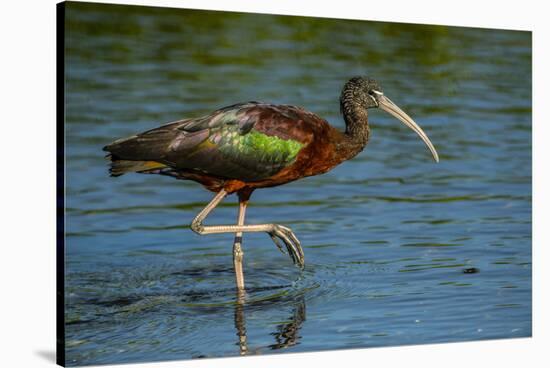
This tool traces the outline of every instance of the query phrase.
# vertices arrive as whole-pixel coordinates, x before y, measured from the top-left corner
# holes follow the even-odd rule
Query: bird
[[[387,97],[377,81],[368,77],[358,76],[350,79],[345,83],[340,95],[340,108],[345,124],[345,130],[341,131],[329,124],[326,120],[302,107],[253,101],[234,104],[214,111],[206,116],[178,120],[147,131],[114,141],[103,148],[110,163],[110,175],[114,177],[133,172],[168,176],[178,179],[195,181],[216,195],[193,219],[190,226],[195,233],[202,235],[225,233],[235,233],[233,245],[233,260],[237,290],[244,290],[242,236],[248,232],[266,232],[281,251],[289,255],[294,264],[303,270],[305,263],[304,254],[300,241],[289,227],[274,223],[262,224],[245,224],[245,214],[252,192],[258,189],[274,187],[308,177],[325,173],[347,160],[352,159],[364,149],[370,139],[369,110],[378,108],[388,113],[413,130],[423,141],[430,151],[435,161],[439,163],[439,156],[434,146],[426,134],[413,119]],[[236,224],[218,225],[204,225],[204,219],[230,194],[238,195],[239,205]]]

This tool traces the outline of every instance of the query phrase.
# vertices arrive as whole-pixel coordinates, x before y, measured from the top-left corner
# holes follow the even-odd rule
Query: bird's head
[[[340,100],[343,107],[346,101],[353,101],[357,104],[366,109],[373,108],[379,108],[393,116],[417,133],[424,142],[431,152],[435,161],[439,163],[439,155],[428,137],[420,127],[415,123],[413,119],[388,98],[384,94],[378,82],[373,79],[366,77],[354,77],[349,80],[344,87]]]

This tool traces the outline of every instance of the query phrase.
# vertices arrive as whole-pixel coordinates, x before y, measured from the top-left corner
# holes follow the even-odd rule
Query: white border
[[[0,149],[3,167],[0,179],[2,198],[2,219],[0,230],[2,292],[0,301],[1,367],[51,367],[55,345],[55,0],[37,1],[13,1],[2,5],[0,26],[2,75]],[[547,97],[549,86],[548,70],[550,66],[548,12],[543,1],[422,1],[339,0],[321,3],[290,0],[248,1],[149,0],[145,1],[101,1],[108,3],[118,3],[331,17],[515,29],[534,31],[534,140],[534,240],[533,261],[534,310],[533,339],[524,339],[336,351],[319,353],[283,354],[257,357],[198,360],[138,365],[144,367],[301,367],[312,365],[320,367],[348,366],[467,367],[477,366],[498,367],[542,366],[548,362],[549,333],[547,281],[550,239],[544,225],[548,226],[549,182],[548,164],[543,164],[548,144],[550,122]]]

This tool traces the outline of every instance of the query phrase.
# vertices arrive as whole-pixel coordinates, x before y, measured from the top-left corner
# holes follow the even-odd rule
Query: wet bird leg
[[[234,267],[236,279],[237,289],[244,289],[243,259],[244,253],[242,250],[242,232],[237,232],[235,236],[233,248],[233,257]],[[243,226],[244,224],[245,215],[247,204],[248,202],[239,197],[239,209],[237,226]]]
[[[294,263],[299,265],[302,269],[304,266],[304,256],[301,244],[291,229],[281,225],[275,224],[241,225],[222,225],[204,226],[202,223],[214,208],[226,197],[228,193],[222,189],[211,201],[193,220],[191,224],[191,229],[195,232],[201,235],[225,233],[265,232],[269,234],[279,249],[283,250],[281,242],[286,246],[287,251]]]

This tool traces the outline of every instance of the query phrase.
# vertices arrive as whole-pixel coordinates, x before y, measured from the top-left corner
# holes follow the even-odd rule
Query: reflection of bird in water
[[[248,344],[246,331],[244,311],[245,294],[243,289],[237,288],[237,302],[235,306],[235,315],[234,313],[235,326],[237,330],[237,335],[239,339],[239,346],[241,355],[246,355],[248,352]]]
[[[275,337],[276,343],[269,345],[270,349],[275,350],[290,347],[297,344],[300,337],[298,333],[306,317],[305,299],[302,294],[294,303],[293,308],[292,315],[287,323],[284,323],[277,326],[277,331],[270,334]],[[245,322],[245,315],[244,293],[241,291],[237,291],[237,303],[235,307],[235,325],[237,332],[240,355],[246,355],[250,352],[249,348]]]
[[[377,82],[369,78],[355,77],[346,83],[341,94],[340,104],[346,125],[346,132],[340,132],[320,117],[299,107],[256,102],[240,103],[217,110],[204,117],[180,120],[130,137],[118,140],[104,147],[111,161],[111,175],[118,176],[129,172],[152,173],[197,181],[216,194],[212,200],[192,221],[191,228],[199,234],[235,233],[233,254],[237,288],[244,289],[244,279],[242,267],[242,232],[266,232],[282,252],[285,247],[294,263],[303,268],[304,256],[300,242],[290,228],[277,224],[244,225],[244,221],[248,200],[255,189],[277,186],[302,178],[324,173],[361,152],[368,141],[370,132],[367,114],[368,108],[380,108],[397,118],[417,133],[427,145],[436,161],[439,157],[428,137],[417,124],[385,95]],[[204,226],[203,222],[213,209],[228,195],[236,192],[239,198],[239,211],[237,224]]]
[[[300,337],[298,334],[299,330],[306,318],[305,299],[302,297],[299,303],[296,304],[293,315],[288,323],[281,324],[277,326],[278,331],[271,334],[276,338],[276,343],[269,346],[273,350],[289,347],[297,344]]]

